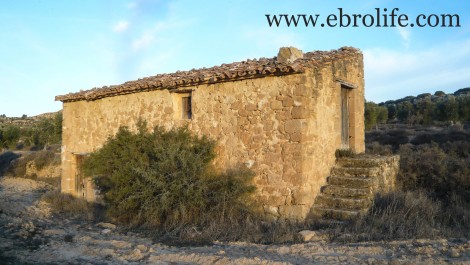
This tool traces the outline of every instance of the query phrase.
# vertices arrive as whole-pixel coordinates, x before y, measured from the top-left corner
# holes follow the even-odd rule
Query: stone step
[[[329,195],[341,197],[345,197],[364,198],[370,198],[372,195],[372,189],[370,188],[350,188],[341,186],[331,185],[326,185],[321,188],[321,192],[324,194]]]
[[[378,167],[382,165],[383,164],[383,160],[379,159],[365,158],[351,158],[346,157],[342,158],[337,159],[337,165],[343,167],[356,167],[363,168]]]
[[[376,176],[380,174],[380,168],[376,167],[365,168],[357,167],[341,167],[336,165],[332,168],[331,173],[331,175],[335,176],[348,177],[356,177],[367,178]]]
[[[312,209],[314,215],[318,218],[329,219],[340,220],[344,221],[351,220],[355,218],[359,215],[363,213],[363,211],[348,210],[344,210],[328,208],[314,206]]]
[[[327,179],[327,183],[331,185],[344,186],[344,187],[355,188],[363,188],[372,187],[374,183],[372,178],[367,178],[349,177],[333,176],[329,176]]]
[[[371,200],[368,198],[346,198],[328,195],[324,194],[321,194],[316,197],[315,201],[315,205],[321,207],[338,209],[349,210],[363,210],[368,208],[371,204]]]

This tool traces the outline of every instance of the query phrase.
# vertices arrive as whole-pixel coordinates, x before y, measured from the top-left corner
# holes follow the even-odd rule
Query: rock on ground
[[[47,205],[39,200],[42,194],[53,188],[46,184],[26,179],[14,178],[0,178],[0,264],[449,264],[470,264],[470,241],[463,239],[453,240],[449,239],[433,240],[412,240],[389,242],[371,242],[351,244],[338,244],[326,242],[318,233],[302,232],[304,238],[314,241],[301,244],[263,245],[241,242],[215,243],[211,246],[193,247],[175,247],[152,242],[150,238],[140,237],[134,234],[122,234],[114,224],[102,223],[97,224],[60,219],[51,215]]]

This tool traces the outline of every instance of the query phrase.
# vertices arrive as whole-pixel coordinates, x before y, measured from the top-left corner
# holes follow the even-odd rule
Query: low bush
[[[60,163],[60,156],[56,156],[54,152],[45,150],[46,151],[39,151],[33,154],[32,156],[32,160],[34,160],[34,163],[37,169],[40,170],[50,165],[59,165]]]
[[[382,145],[377,142],[374,142],[370,143],[366,143],[366,149],[368,154],[381,155],[389,155],[393,154],[393,151],[391,146],[389,145]]]
[[[415,145],[428,144],[434,142],[439,144],[443,144],[449,142],[470,142],[470,132],[461,130],[450,129],[452,130],[445,130],[438,132],[426,132],[417,134],[410,142]]]
[[[256,223],[256,212],[251,202],[251,194],[255,189],[251,182],[254,173],[243,167],[226,172],[218,172],[213,166],[213,161],[216,155],[215,150],[216,143],[208,138],[193,136],[186,127],[166,131],[160,127],[155,127],[152,133],[148,131],[145,123],[139,122],[137,133],[133,133],[125,127],[121,127],[115,136],[108,139],[102,148],[93,153],[84,161],[83,168],[86,175],[94,176],[94,180],[104,196],[109,216],[118,222],[132,227],[156,229],[164,234],[181,238],[223,238],[230,233],[233,238],[239,236],[245,232],[233,233],[235,228],[240,231],[240,226],[249,228],[249,223]]]
[[[470,157],[468,157],[469,150],[464,150],[460,149],[460,145],[456,145],[448,143],[446,145],[447,152],[435,143],[415,146],[411,145],[402,145],[398,153],[400,154],[400,171],[398,177],[398,182],[404,190],[412,190],[423,189],[429,192],[431,196],[448,204],[452,196],[460,197],[465,201],[470,203]]]
[[[370,143],[375,142],[377,142],[382,145],[387,145],[391,146],[394,150],[398,150],[399,146],[405,144],[409,142],[409,136],[407,131],[402,129],[394,129],[396,130],[376,131],[366,132],[366,141]]]
[[[55,155],[53,151],[44,150],[42,151],[37,151],[20,157],[11,163],[7,171],[8,174],[17,177],[23,177],[32,179],[37,180],[37,175],[35,174],[27,175],[27,165],[32,161],[34,161],[34,164],[37,170],[40,170],[48,166],[54,165],[56,166],[60,164],[60,156]]]
[[[10,151],[8,151],[0,154],[0,175],[1,175],[9,170],[12,162],[20,157],[21,156]]]

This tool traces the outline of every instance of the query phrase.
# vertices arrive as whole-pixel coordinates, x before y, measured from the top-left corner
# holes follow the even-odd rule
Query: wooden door
[[[74,155],[75,157],[75,191],[76,195],[80,197],[84,197],[83,176],[81,168],[81,167],[83,160],[83,156],[79,155]]]
[[[341,148],[344,149],[348,149],[349,147],[349,137],[350,139],[349,130],[350,125],[349,122],[349,89],[343,86],[341,86]]]

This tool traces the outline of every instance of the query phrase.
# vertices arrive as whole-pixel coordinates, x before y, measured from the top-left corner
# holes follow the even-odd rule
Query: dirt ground
[[[111,223],[88,223],[65,219],[52,215],[47,203],[39,201],[42,195],[53,188],[47,184],[28,179],[4,177],[0,179],[0,264],[450,264],[470,264],[470,240],[464,239],[415,240],[387,242],[373,242],[349,244],[336,244],[314,237],[312,242],[307,242],[302,244],[262,245],[239,242],[231,242],[227,243],[217,242],[210,246],[196,247],[175,247],[152,242],[152,240],[131,233],[123,234]]]

